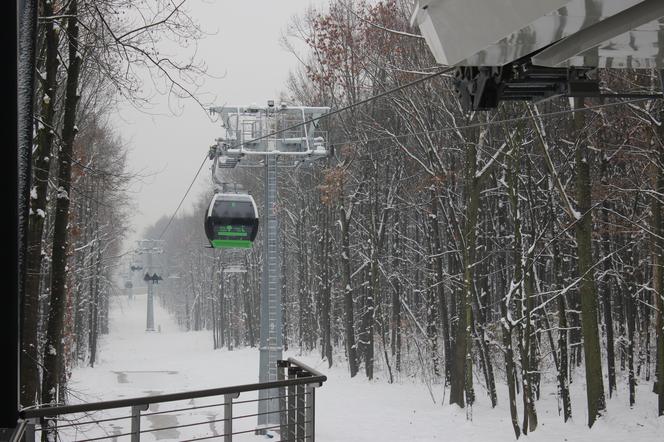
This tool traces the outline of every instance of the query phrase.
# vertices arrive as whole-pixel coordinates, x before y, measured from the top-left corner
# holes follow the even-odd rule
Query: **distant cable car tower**
[[[210,157],[215,163],[214,167],[231,169],[238,166],[264,167],[264,192],[262,229],[263,245],[263,269],[261,289],[260,350],[259,382],[277,381],[277,360],[282,359],[282,323],[281,276],[277,198],[278,166],[290,166],[327,157],[324,134],[318,131],[316,119],[329,111],[329,107],[312,107],[290,106],[285,103],[276,104],[270,99],[265,106],[228,106],[211,108],[211,113],[219,115],[226,130],[226,137],[216,139],[216,144],[210,148]],[[258,423],[259,427],[279,425],[279,413],[278,390],[259,390]]]
[[[161,273],[163,273],[160,265],[155,266],[153,263],[153,255],[158,255],[163,253],[164,240],[145,239],[137,241],[137,246],[135,254],[140,256],[143,255],[147,257],[147,263],[145,266],[141,265],[132,265],[132,269],[145,274],[142,279],[147,285],[147,298],[146,321],[146,331],[155,331],[154,322],[154,298],[156,295],[158,281],[162,280]]]

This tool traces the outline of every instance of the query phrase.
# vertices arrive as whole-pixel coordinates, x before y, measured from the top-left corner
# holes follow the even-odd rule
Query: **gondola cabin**
[[[205,231],[212,248],[251,248],[252,244],[256,237],[258,230],[258,213],[254,199],[249,194],[221,193],[216,193],[212,199],[207,211],[205,221]]]

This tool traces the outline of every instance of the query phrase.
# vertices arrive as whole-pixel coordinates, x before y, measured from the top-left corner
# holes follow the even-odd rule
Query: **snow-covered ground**
[[[98,362],[94,368],[82,367],[74,369],[70,387],[76,401],[98,401],[218,387],[258,382],[258,349],[213,350],[211,332],[183,332],[163,308],[155,301],[155,322],[161,332],[145,332],[146,295],[135,295],[133,300],[117,297],[111,300],[110,334],[102,338]],[[442,385],[434,386],[435,404],[427,387],[418,381],[409,379],[390,384],[381,376],[370,383],[359,374],[354,380],[349,378],[345,366],[329,368],[317,355],[299,355],[292,353],[285,356],[294,356],[328,375],[328,380],[316,394],[316,435],[318,441],[513,441],[514,437],[506,404],[507,391],[499,390],[499,407],[491,410],[481,386],[477,386],[478,401],[472,409],[472,421],[467,416],[468,411],[447,405],[442,399]],[[664,441],[664,417],[656,417],[656,396],[650,392],[652,383],[643,383],[637,389],[637,407],[629,409],[626,391],[621,390],[608,403],[608,412],[591,429],[587,429],[583,385],[580,377],[572,386],[574,420],[565,424],[558,414],[557,399],[552,385],[548,384],[537,404],[539,428],[523,439],[534,441],[617,441]],[[221,419],[216,408],[202,408],[174,415],[152,415],[142,421],[143,429],[171,426]],[[143,440],[184,440],[199,436],[224,433],[222,422],[145,434]],[[106,434],[121,434],[127,431],[126,420],[106,423]],[[255,413],[255,402],[236,407],[235,415]],[[204,405],[210,401],[195,400],[178,406]],[[87,432],[87,437],[98,436],[100,429]],[[250,417],[245,424],[249,429],[256,422]],[[247,441],[265,438],[247,434]],[[256,395],[243,395],[239,399],[252,399]],[[152,406],[150,412],[159,411],[158,407]],[[119,416],[120,411],[106,416]],[[128,440],[126,436],[116,440]]]

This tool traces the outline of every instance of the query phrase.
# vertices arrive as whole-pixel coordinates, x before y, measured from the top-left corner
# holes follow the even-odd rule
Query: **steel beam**
[[[654,20],[664,17],[664,0],[646,0],[636,5],[573,34],[548,47],[532,57],[533,64],[538,65],[555,67],[569,59],[599,45],[604,42]]]

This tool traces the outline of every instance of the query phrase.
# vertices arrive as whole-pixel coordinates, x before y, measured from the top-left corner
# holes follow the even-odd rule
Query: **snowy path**
[[[99,360],[94,368],[84,367],[74,369],[71,382],[72,392],[82,401],[95,401],[218,387],[257,382],[258,376],[258,350],[244,349],[234,351],[212,350],[211,332],[182,332],[159,304],[155,302],[155,323],[162,331],[145,333],[146,295],[135,295],[131,302],[125,298],[112,298],[110,334],[102,339]],[[514,441],[508,412],[504,406],[507,391],[499,391],[500,406],[496,409],[489,409],[483,387],[477,386],[478,403],[472,408],[473,422],[466,420],[466,411],[446,405],[441,407],[442,387],[435,386],[436,405],[432,401],[426,386],[407,379],[391,386],[381,379],[369,382],[362,378],[362,373],[350,380],[344,367],[330,369],[316,355],[302,356],[291,354],[328,375],[328,382],[317,391],[316,430],[318,441]],[[584,399],[581,382],[577,381],[573,386],[574,422],[565,424],[558,415],[555,391],[544,391],[538,404],[539,429],[521,440],[541,441],[664,442],[664,418],[656,418],[655,396],[649,392],[652,383],[643,383],[637,391],[637,408],[629,410],[626,392],[621,391],[609,402],[607,415],[590,430],[585,426]],[[202,409],[182,416],[159,415],[149,416],[143,425],[152,428],[220,419],[214,412]],[[176,429],[146,434],[145,440],[182,440],[212,430],[213,434],[221,434],[221,425],[209,424],[205,430]],[[111,431],[117,435],[126,430],[118,424]],[[248,435],[246,440],[264,439]],[[251,407],[246,413],[256,412]]]

